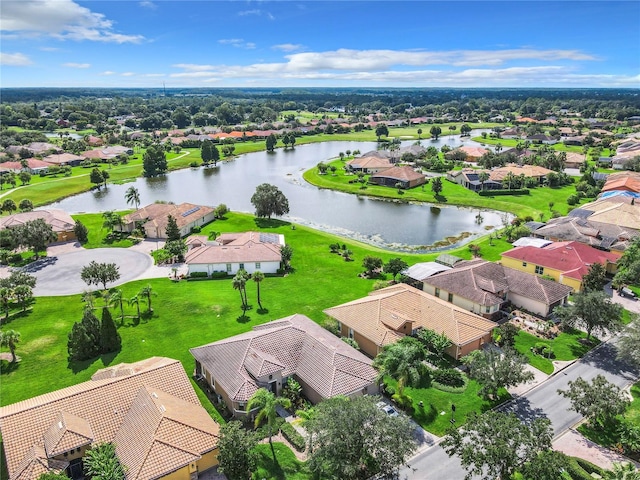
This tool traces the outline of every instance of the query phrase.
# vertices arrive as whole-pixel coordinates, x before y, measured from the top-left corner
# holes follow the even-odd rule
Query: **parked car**
[[[385,412],[388,416],[394,417],[399,416],[399,414],[397,410],[396,410],[390,405],[382,401],[381,401],[376,404],[378,408]]]
[[[619,294],[620,296],[630,298],[636,298],[636,294],[630,289],[626,287],[622,287],[624,288],[620,289]]]

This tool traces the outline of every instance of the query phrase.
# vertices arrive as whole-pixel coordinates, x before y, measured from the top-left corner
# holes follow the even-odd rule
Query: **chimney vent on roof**
[[[63,429],[63,425],[62,421],[59,421],[58,423],[58,427],[59,429]]]
[[[154,392],[152,392],[151,395],[153,398],[158,398],[158,395]]]

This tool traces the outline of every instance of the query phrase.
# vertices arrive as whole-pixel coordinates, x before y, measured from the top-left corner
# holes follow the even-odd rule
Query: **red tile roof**
[[[502,256],[561,271],[564,276],[580,280],[588,272],[591,265],[597,263],[605,265],[618,262],[619,256],[613,253],[603,251],[575,241],[568,242],[556,242],[542,248],[528,246],[518,247],[503,253]]]
[[[376,174],[371,175],[371,178],[389,178],[398,180],[403,181],[411,181],[426,178],[426,175],[416,172],[412,167],[406,166],[400,167],[393,167],[382,171]]]

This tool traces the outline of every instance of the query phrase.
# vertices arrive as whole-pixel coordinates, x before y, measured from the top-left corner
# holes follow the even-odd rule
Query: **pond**
[[[502,212],[483,210],[478,220],[479,209],[423,204],[411,204],[380,200],[314,187],[303,180],[302,173],[322,161],[337,157],[340,152],[359,150],[364,153],[376,148],[376,142],[347,142],[341,141],[301,145],[289,150],[279,149],[272,153],[260,152],[245,154],[232,161],[219,163],[217,167],[179,170],[158,178],[139,178],[135,182],[121,185],[110,184],[106,190],[89,192],[73,196],[51,205],[73,213],[130,209],[124,198],[127,189],[133,184],[139,191],[143,205],[159,201],[180,203],[187,202],[214,206],[224,202],[233,211],[254,213],[250,200],[258,184],[267,183],[276,185],[288,197],[290,212],[284,219],[388,249],[400,251],[425,251],[444,246],[439,243],[446,239],[447,247],[464,243],[502,225]],[[460,145],[460,137],[454,135],[437,141],[423,140],[423,145],[439,146],[443,144]],[[466,138],[464,145],[476,144]]]

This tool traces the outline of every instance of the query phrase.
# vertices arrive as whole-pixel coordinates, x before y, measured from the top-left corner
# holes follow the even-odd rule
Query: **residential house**
[[[545,134],[533,134],[535,135],[530,135],[526,137],[526,139],[533,143],[539,144],[541,144],[539,143],[552,145],[558,143],[558,140],[555,138]]]
[[[235,415],[243,416],[254,412],[247,412],[247,402],[259,388],[265,388],[279,396],[288,378],[293,378],[301,385],[304,396],[314,403],[339,395],[354,396],[379,393],[376,381],[377,372],[373,369],[371,360],[345,342],[303,315],[296,314],[291,316],[254,327],[251,331],[206,345],[190,349],[196,363],[195,372],[203,377],[218,396]]]
[[[420,262],[409,267],[402,272],[405,278],[404,282],[420,290],[423,290],[423,283],[428,277],[444,271],[450,270],[452,267],[440,264],[436,262]]]
[[[491,341],[491,333],[498,324],[442,299],[437,298],[406,284],[397,284],[392,286],[371,292],[368,296],[323,311],[339,322],[341,334],[355,340],[363,351],[374,358],[387,345],[394,343],[404,336],[413,334],[424,328],[445,334],[453,344],[446,352],[454,358],[458,359]]]
[[[492,181],[502,183],[507,178],[510,173],[514,176],[517,177],[522,175],[527,178],[534,178],[539,184],[543,184],[548,174],[553,171],[536,165],[523,165],[509,164],[502,167],[495,168],[490,171],[490,178]]]
[[[407,189],[422,185],[423,185],[427,182],[426,175],[415,171],[412,167],[406,166],[400,167],[393,167],[371,175],[368,182],[384,186],[397,187],[399,183],[400,188]]]
[[[574,168],[579,169],[584,165],[585,161],[585,155],[575,152],[566,152],[565,168]]]
[[[613,191],[625,191],[637,193],[640,193],[640,173],[634,172],[621,172],[609,175],[601,191],[603,193]]]
[[[619,226],[617,223],[603,223],[591,221],[589,217],[593,212],[588,211],[583,215],[581,209],[575,209],[570,212],[569,216],[552,219],[532,232],[532,236],[553,241],[576,241],[606,251],[612,250],[621,252],[626,249],[630,240],[639,234],[638,230]]]
[[[491,179],[490,177],[486,180],[484,182],[480,181],[480,173],[485,171],[488,175],[490,171],[470,168],[464,168],[460,170],[454,170],[447,173],[447,179],[453,182],[463,186],[468,189],[474,191],[489,190],[502,189],[502,183]]]
[[[202,206],[189,203],[175,204],[167,204],[155,203],[146,206],[129,214],[122,217],[123,225],[119,227],[121,231],[132,232],[141,225],[145,233],[146,237],[163,239],[167,238],[166,231],[169,215],[173,216],[180,231],[180,236],[185,236],[189,234],[193,227],[200,227],[214,220],[215,217],[213,208],[206,206]]]
[[[393,167],[393,165],[387,157],[382,158],[377,156],[361,156],[363,157],[358,157],[346,162],[347,169],[352,172],[361,172],[367,174],[375,174]]]
[[[466,157],[465,161],[470,162],[476,162],[485,154],[489,152],[489,150],[485,148],[479,147],[467,146],[463,146],[455,149],[465,153]]]
[[[617,268],[616,264],[620,256],[611,252],[606,252],[575,241],[556,242],[542,248],[527,246],[514,248],[502,254],[501,263],[506,267],[538,275],[548,275],[561,284],[570,286],[576,292],[582,290],[582,279],[589,271],[591,264],[598,263],[603,265],[607,273],[615,274]]]
[[[47,210],[37,210],[18,213],[4,217],[0,217],[0,230],[7,228],[15,228],[23,225],[27,222],[42,218],[47,225],[51,226],[54,232],[57,236],[56,242],[64,242],[77,239],[74,231],[75,223],[74,219],[65,211],[57,209],[49,209]]]
[[[33,175],[37,175],[41,173],[47,172],[51,164],[36,158],[26,158],[24,167],[22,161],[9,161],[0,163],[0,173],[5,172],[9,172],[11,171],[17,173],[24,171],[28,172]]]
[[[453,268],[423,279],[423,291],[440,298],[446,299],[459,307],[490,319],[496,318],[507,301],[516,307],[525,309],[543,317],[548,316],[556,306],[564,305],[572,291],[571,287],[544,278],[480,259],[460,262]]]
[[[82,458],[93,445],[112,441],[116,446],[116,454],[126,470],[126,480],[164,479],[169,480],[196,480],[199,474],[217,465],[219,427],[201,405],[181,363],[176,360],[160,357],[153,357],[134,363],[117,365],[99,370],[88,381],[0,408],[0,426],[9,480],[37,480],[41,474],[51,471],[64,472],[73,479],[83,478]]]
[[[70,153],[62,153],[60,154],[55,154],[49,155],[43,158],[43,161],[50,164],[61,166],[78,166],[85,159],[81,156]]]
[[[229,233],[220,235],[215,242],[202,243],[201,237],[191,242],[190,248],[185,257],[185,262],[188,267],[188,273],[205,272],[209,275],[215,272],[225,272],[230,275],[234,275],[241,269],[249,273],[258,272],[276,274],[280,268],[282,259],[281,248],[285,243],[283,234],[273,234],[249,231],[242,233]]]

